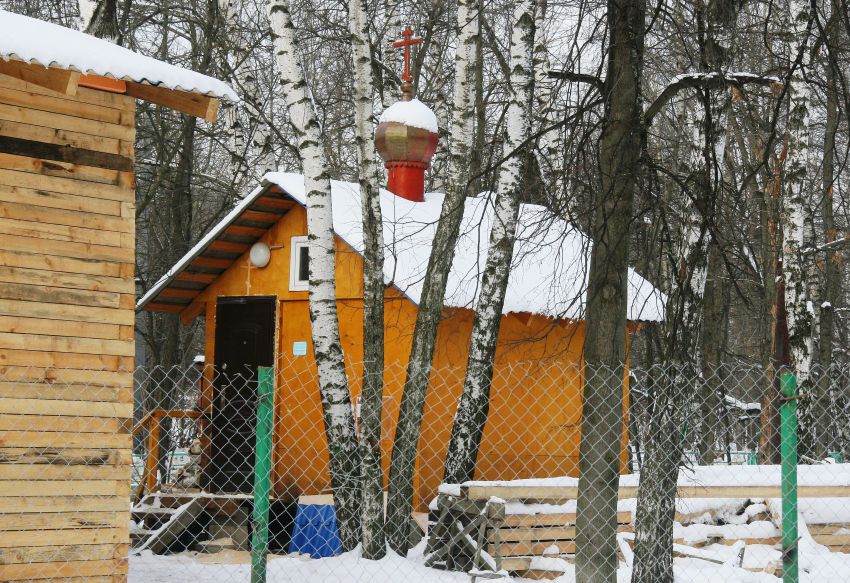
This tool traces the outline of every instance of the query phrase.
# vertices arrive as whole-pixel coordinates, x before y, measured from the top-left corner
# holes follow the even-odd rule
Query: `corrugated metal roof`
[[[55,68],[77,71],[81,73],[128,81],[229,100],[235,102],[239,101],[238,95],[225,83],[214,78],[149,57],[81,32],[0,9],[0,58]]]

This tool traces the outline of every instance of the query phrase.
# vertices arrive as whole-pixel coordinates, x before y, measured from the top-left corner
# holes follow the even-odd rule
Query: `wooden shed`
[[[263,366],[276,366],[275,494],[282,499],[328,492],[327,450],[312,348],[308,308],[306,215],[303,177],[294,174],[272,173],[139,300],[139,308],[180,313],[185,323],[199,316],[206,318],[206,363],[211,364],[201,406],[211,421],[205,431],[205,486],[209,491],[251,491],[252,458],[238,444],[252,443],[255,384],[238,382],[232,373]],[[490,413],[476,473],[482,480],[573,474],[577,473],[581,399],[581,352],[584,334],[583,295],[590,248],[588,237],[539,206],[524,205],[521,214],[520,239],[508,291],[496,359]],[[439,483],[453,417],[462,387],[477,288],[485,256],[492,206],[484,196],[467,199],[463,229],[449,281],[444,319],[440,324],[418,458],[416,494],[420,510],[435,494]],[[423,202],[410,201],[382,191],[386,264],[386,355],[383,448],[385,466],[389,460],[422,281],[442,202],[440,194],[429,194]],[[352,399],[357,413],[362,353],[362,235],[360,191],[356,184],[333,182],[332,195],[337,260],[336,281],[341,337],[349,365]],[[633,270],[630,274],[630,320],[658,320],[663,314],[663,297]],[[265,267],[251,262],[251,249],[256,245],[271,255]]]
[[[133,411],[135,202],[134,177],[135,97],[209,120],[215,119],[219,98],[237,99],[231,88],[214,79],[163,63],[78,32],[0,10],[0,580],[126,580],[130,497],[131,427]]]

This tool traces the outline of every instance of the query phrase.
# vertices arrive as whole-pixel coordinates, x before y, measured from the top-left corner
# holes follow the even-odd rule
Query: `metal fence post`
[[[782,406],[780,411],[781,421],[781,444],[782,516],[783,581],[783,583],[798,583],[799,578],[797,478],[797,380],[794,374],[786,370],[781,373]]]
[[[251,583],[262,583],[266,581],[269,527],[270,485],[272,444],[274,387],[273,368],[261,366],[258,371],[259,378],[258,387],[258,398],[254,476],[253,521]]]

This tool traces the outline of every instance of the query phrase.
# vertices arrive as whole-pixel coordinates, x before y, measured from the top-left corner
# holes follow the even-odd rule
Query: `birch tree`
[[[786,5],[789,19],[789,42],[788,55],[791,63],[788,76],[788,115],[785,139],[787,150],[784,166],[785,181],[780,219],[783,238],[782,257],[788,337],[791,362],[778,364],[794,365],[800,392],[810,393],[814,346],[814,311],[810,288],[809,248],[813,247],[814,228],[805,190],[809,152],[809,122],[810,88],[803,75],[810,65],[810,52],[809,39],[812,25],[811,4],[802,0],[788,0]],[[801,432],[812,431],[810,406],[804,405],[801,415]]]
[[[836,135],[839,123],[838,85],[840,76],[837,51],[841,41],[839,16],[840,12],[839,0],[831,0],[831,16],[826,33],[827,60],[826,97],[826,114],[823,153],[822,201],[823,241],[828,245],[834,242],[837,236],[834,212],[834,193],[836,178]],[[827,422],[823,423],[822,430],[830,436],[827,443],[829,451],[841,451],[832,436],[838,433],[838,421],[844,417],[835,405],[837,400],[837,392],[832,379],[832,372],[835,323],[835,308],[840,296],[840,254],[834,251],[827,251],[824,263],[824,300],[821,304],[819,314],[819,335],[818,346],[821,369],[820,390],[821,399],[828,398],[830,409]]]
[[[404,555],[410,546],[409,533],[417,446],[421,428],[425,398],[429,382],[437,330],[441,317],[447,282],[462,219],[469,182],[468,165],[472,135],[472,59],[479,30],[476,10],[472,10],[474,0],[458,0],[456,22],[457,41],[448,173],[444,199],[424,280],[413,336],[391,459],[387,513],[388,543],[397,552]]]
[[[230,39],[231,80],[241,95],[242,100],[239,104],[225,103],[223,109],[223,116],[227,125],[230,139],[232,183],[239,189],[246,177],[258,182],[267,173],[277,169],[272,143],[271,132],[262,108],[262,102],[257,81],[257,74],[252,68],[251,51],[245,47],[240,37],[240,12],[243,2],[239,0],[218,0],[220,11],[224,19],[226,38]],[[247,125],[242,124],[243,114],[247,116]],[[246,134],[249,138],[246,145]]]
[[[81,24],[81,29],[87,33],[117,44],[119,39],[119,29],[117,11],[117,0],[79,0],[79,5]]]
[[[603,89],[604,101],[598,168],[601,188],[595,201],[591,232],[593,243],[588,281],[584,347],[585,373],[580,450],[580,476],[577,501],[576,552],[576,576],[578,583],[607,583],[616,580],[617,561],[616,534],[616,510],[623,417],[623,388],[628,287],[629,233],[634,198],[640,173],[641,137],[643,124],[640,98],[643,61],[646,4],[644,0],[607,0],[607,15],[609,42],[606,76]]]
[[[329,450],[330,474],[341,540],[344,549],[351,550],[359,543],[361,535],[360,520],[361,487],[357,438],[340,337],[336,302],[334,237],[330,180],[323,151],[321,131],[313,104],[308,96],[306,83],[299,57],[296,35],[291,18],[288,0],[270,0],[267,6],[280,82],[302,163],[306,196],[309,249],[309,308],[312,326],[312,337],[318,374],[326,436]]]
[[[364,354],[360,422],[360,447],[361,451],[363,556],[370,559],[380,559],[385,555],[383,480],[381,444],[381,430],[384,354],[384,315],[383,240],[378,168],[376,162],[374,140],[374,87],[372,73],[366,0],[349,0],[348,6],[353,60],[355,121],[355,138],[359,168],[358,176],[362,202],[364,250],[363,349]]]
[[[475,466],[489,409],[490,391],[497,342],[516,238],[516,232],[522,192],[523,163],[528,159],[526,141],[529,134],[534,77],[532,58],[535,35],[535,0],[521,0],[515,5],[510,55],[511,72],[510,85],[512,89],[506,119],[506,132],[503,155],[505,159],[500,168],[487,257],[471,335],[468,360],[463,390],[452,429],[445,467],[445,482],[460,483],[474,478]]]
[[[728,64],[723,56],[728,52],[736,11],[722,10],[714,3],[696,5],[695,14],[700,46],[700,70],[696,75],[698,104],[694,108],[692,100],[686,101],[684,118],[690,127],[689,151],[691,172],[680,200],[681,226],[677,245],[673,252],[673,288],[667,303],[664,330],[664,359],[653,401],[652,418],[648,435],[645,462],[642,468],[636,519],[634,568],[631,578],[635,583],[648,580],[672,583],[673,520],[678,473],[686,437],[681,430],[690,401],[697,387],[693,386],[703,371],[702,331],[705,294],[717,194],[723,185],[716,177],[725,152],[725,128],[729,105],[729,93],[723,76]],[[707,376],[700,392],[704,431],[712,436],[718,421],[716,413],[719,403],[712,377],[717,370],[705,370]],[[701,82],[720,75],[720,87]]]

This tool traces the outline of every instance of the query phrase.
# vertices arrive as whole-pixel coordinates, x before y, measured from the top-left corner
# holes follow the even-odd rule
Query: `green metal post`
[[[797,477],[797,380],[795,374],[784,370],[781,375],[781,387],[783,400],[780,411],[781,425],[781,445],[782,515],[783,582],[784,583],[798,583],[799,579]]]
[[[251,583],[265,583],[267,568],[269,516],[273,418],[274,384],[273,369],[268,367],[260,367],[259,371],[257,419],[256,424],[256,436],[253,507],[253,532],[251,548],[252,554]]]

